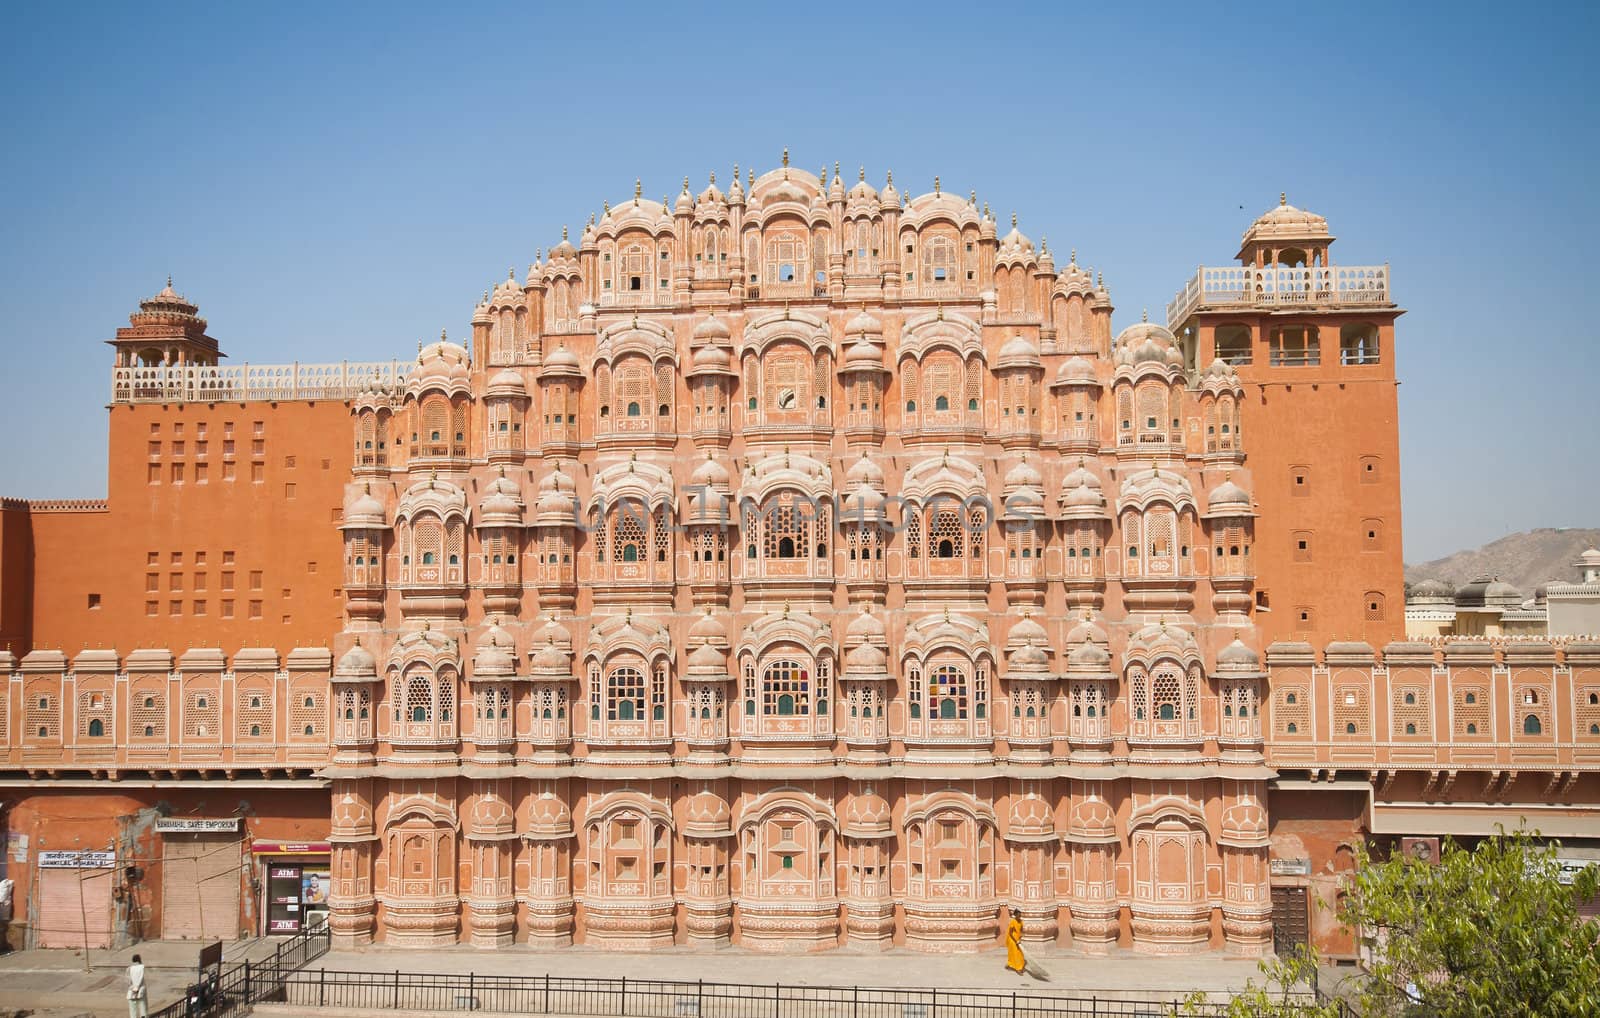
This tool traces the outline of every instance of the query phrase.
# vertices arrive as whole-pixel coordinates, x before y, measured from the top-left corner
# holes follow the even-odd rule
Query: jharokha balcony
[[[1390,267],[1386,264],[1367,266],[1326,265],[1322,266],[1202,266],[1167,306],[1168,327],[1176,327],[1197,311],[1231,308],[1313,307],[1317,306],[1360,307],[1388,306],[1392,304]]]

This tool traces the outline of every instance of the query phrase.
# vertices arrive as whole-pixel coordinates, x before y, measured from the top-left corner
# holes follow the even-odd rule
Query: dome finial
[[[888,185],[891,186],[893,185],[893,178],[892,169],[886,170],[886,180]]]
[[[1047,236],[1041,234],[1041,254],[1048,254],[1048,241]]]
[[[508,267],[508,281],[514,281],[515,278],[514,267]]]
[[[166,285],[169,290],[172,286],[172,277],[170,273],[167,276],[167,281]]]
[[[989,204],[985,200],[983,207],[983,212],[984,218],[991,218],[991,214]]]
[[[1287,204],[1286,197],[1286,192],[1282,191],[1280,193],[1280,206],[1284,206]]]
[[[689,177],[685,176],[683,179],[683,193],[688,195],[689,191]]]
[[[942,301],[937,305],[936,314],[936,321],[943,321],[944,317],[942,305]]]
[[[1148,312],[1147,308],[1142,310],[1141,322],[1148,323]]]
[[[1071,249],[1070,256],[1069,260],[1070,264],[1076,264],[1076,251],[1075,247]]]
[[[1017,228],[1017,215],[1014,210],[1011,214],[1011,225],[1014,230]]]
[[[976,191],[973,189],[969,191],[969,204],[976,208],[977,204]]]
[[[748,182],[747,187],[753,191],[754,179],[754,172],[752,167],[747,170],[747,180]]]
[[[787,146],[783,147],[782,160],[782,166],[786,169],[789,165],[789,151]]]
[[[447,340],[447,333],[446,329],[441,328],[440,339],[441,343],[446,342]]]
[[[636,177],[634,199],[635,205],[638,205],[642,191],[642,183],[641,179]]]
[[[716,176],[714,171],[710,171],[709,178],[710,185],[714,186],[716,181]],[[737,177],[737,169],[735,169],[735,177]]]
[[[940,196],[941,190],[941,177],[936,174],[934,182],[934,193],[936,197]]]
[[[603,200],[603,217],[609,217],[610,213],[610,209],[609,200]]]
[[[858,182],[864,182],[865,176],[864,165],[858,166]]]
[[[840,163],[836,160],[834,164],[833,183],[840,183]]]
[[[562,237],[563,241],[568,241],[568,227],[565,223],[562,228]]]

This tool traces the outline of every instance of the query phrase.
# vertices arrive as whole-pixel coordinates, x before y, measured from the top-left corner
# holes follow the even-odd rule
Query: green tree
[[[1344,981],[1354,1013],[1369,1018],[1475,1018],[1489,1016],[1600,1016],[1600,922],[1580,918],[1576,903],[1593,897],[1600,885],[1600,867],[1590,865],[1565,884],[1557,859],[1558,847],[1524,831],[1502,832],[1469,849],[1447,841],[1437,864],[1400,856],[1377,860],[1361,845],[1354,877],[1337,915],[1341,923],[1359,931],[1371,957],[1363,972]],[[1306,999],[1317,961],[1311,951],[1262,963],[1265,985],[1251,984],[1224,1012],[1231,1018],[1335,1017],[1338,1006]],[[1186,1004],[1185,1014],[1207,1013],[1198,996]]]

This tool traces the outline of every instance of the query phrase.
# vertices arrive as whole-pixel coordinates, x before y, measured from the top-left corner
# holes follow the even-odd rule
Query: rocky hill
[[[1585,549],[1600,546],[1600,529],[1570,528],[1563,529],[1543,528],[1509,535],[1475,549],[1461,551],[1439,559],[1406,566],[1405,577],[1408,585],[1427,579],[1437,579],[1458,586],[1483,575],[1497,576],[1528,595],[1538,586],[1551,580],[1574,581],[1579,578],[1573,563]]]

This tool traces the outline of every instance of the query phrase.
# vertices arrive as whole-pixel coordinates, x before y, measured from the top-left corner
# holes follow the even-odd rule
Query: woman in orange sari
[[[1019,976],[1023,974],[1026,962],[1021,945],[1023,926],[1018,910],[1012,909],[1010,913],[1010,919],[1005,932],[1005,941],[1007,953],[1007,959],[1006,968],[1018,974]]]

